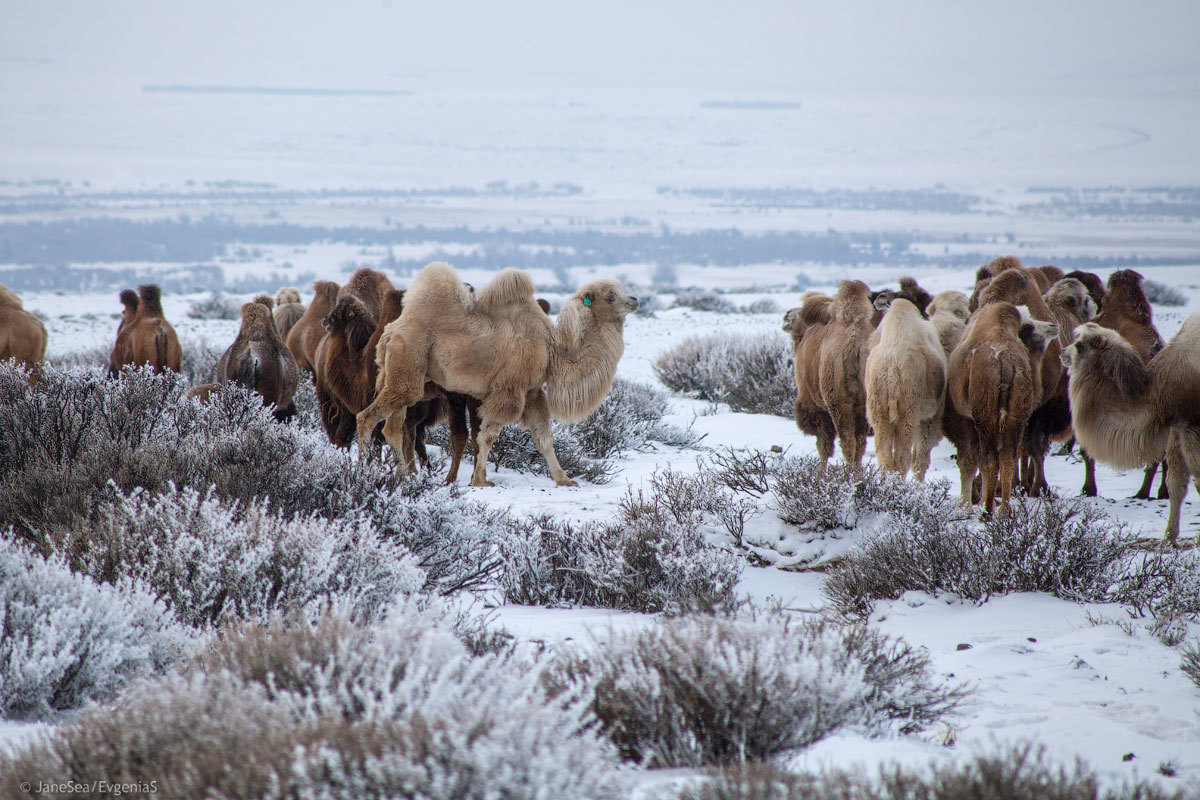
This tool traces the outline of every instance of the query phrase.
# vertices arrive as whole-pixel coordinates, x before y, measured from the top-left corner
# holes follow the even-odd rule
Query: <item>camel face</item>
[[[575,295],[600,319],[621,320],[638,308],[638,301],[636,297],[626,294],[616,281],[605,279],[588,284]]]

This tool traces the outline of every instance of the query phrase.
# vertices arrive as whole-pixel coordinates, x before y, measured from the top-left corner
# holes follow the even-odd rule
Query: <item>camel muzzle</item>
[[[639,302],[637,297],[632,296],[627,298],[626,303],[627,308],[631,311],[636,311],[639,306]]]

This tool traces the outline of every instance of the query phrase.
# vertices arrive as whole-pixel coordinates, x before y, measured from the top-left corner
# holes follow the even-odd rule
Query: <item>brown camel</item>
[[[972,505],[974,477],[977,467],[982,475],[982,498],[987,515],[993,513],[997,486],[1000,494],[1001,514],[1008,513],[1021,437],[1041,393],[1039,360],[1044,356],[1046,342],[1057,337],[1057,326],[1053,323],[1032,320],[1027,312],[1006,302],[983,303],[973,317],[949,362],[948,395],[956,413],[972,423],[974,434],[969,446],[958,450],[962,505]]]
[[[276,298],[276,307],[274,313],[274,323],[282,339],[286,342],[289,333],[292,328],[303,316],[306,310],[302,302],[300,291],[294,287],[285,287],[278,290]]]
[[[832,419],[827,411],[821,406],[819,398],[819,379],[817,375],[818,351],[815,338],[809,335],[831,321],[834,297],[814,292],[806,292],[802,297],[802,305],[785,313],[783,330],[791,335],[793,351],[793,365],[797,394],[794,404],[794,415],[798,428],[804,433],[817,438],[819,453],[828,453],[822,456],[826,461],[832,454],[835,431]]]
[[[1116,270],[1109,277],[1102,308],[1094,320],[1097,325],[1117,331],[1131,345],[1146,364],[1164,347],[1164,341],[1154,325],[1152,308],[1142,288],[1143,275],[1133,270]],[[1095,462],[1086,449],[1080,451],[1086,468],[1082,495],[1094,497],[1098,494],[1095,473]],[[1145,465],[1143,483],[1133,497],[1137,499],[1149,499],[1161,458]],[[1169,483],[1164,475],[1158,494],[1158,499],[1167,499],[1169,495]]]
[[[1136,348],[1116,331],[1092,322],[1078,327],[1073,344],[1064,351],[1062,359],[1069,372],[1073,425],[1079,442],[1094,458],[1122,470],[1157,461],[1166,453],[1170,505],[1165,540],[1174,543],[1179,533],[1180,511],[1190,477],[1200,482],[1200,360],[1200,314],[1192,314],[1169,344],[1146,363]]]
[[[287,346],[292,353],[300,369],[313,373],[317,349],[325,333],[321,321],[333,308],[336,302],[339,290],[338,284],[330,281],[314,281],[313,286],[315,294],[312,302],[303,315],[291,328],[286,339]]]
[[[804,334],[796,364],[798,384],[796,408],[797,422],[802,430],[815,432],[819,456],[824,464],[832,455],[834,438],[839,439],[845,463],[857,467],[861,465],[869,429],[866,414],[866,398],[862,377],[872,329],[871,319],[875,310],[870,300],[870,291],[862,281],[842,281],[830,306],[830,322],[815,327]],[[813,298],[815,306],[824,305],[825,301]]]
[[[979,295],[986,287],[993,277],[1009,269],[1025,269],[1019,258],[1010,255],[998,257],[976,271],[976,282],[968,303],[969,312],[974,313],[980,305]]]
[[[1056,340],[1047,343],[1045,357],[1039,360],[1041,367],[1040,384],[1043,393],[1036,403],[1031,426],[1027,428],[1022,437],[1022,462],[1020,472],[1022,488],[1031,495],[1049,494],[1049,487],[1044,475],[1044,462],[1053,436],[1069,435],[1070,417],[1063,370],[1058,357],[1061,352],[1061,343]],[[994,276],[979,295],[980,306],[995,302],[1006,302],[1027,308],[1032,320],[1054,322],[1054,318],[1043,298],[1036,276],[1042,273],[1026,269],[1009,269]]]
[[[271,315],[270,298],[264,295],[241,307],[241,327],[235,340],[219,359],[216,378],[218,383],[236,383],[260,395],[265,404],[274,404],[276,420],[287,421],[296,414],[293,398],[299,379],[299,370],[294,358],[279,335]]]
[[[156,374],[168,370],[181,372],[182,353],[178,338],[173,328],[164,318],[161,302],[161,289],[156,285],[139,286],[137,307],[131,318],[121,324],[110,358],[109,376],[117,376],[122,368],[128,365],[139,366],[150,365]],[[125,302],[125,313],[129,312],[129,304]],[[127,299],[123,291],[122,300]]]
[[[36,379],[44,359],[48,341],[47,332],[41,320],[34,314],[24,310],[23,303],[19,297],[4,285],[0,283],[0,362],[13,359],[30,372],[30,380]]]
[[[945,399],[947,359],[934,326],[922,317],[918,307],[906,299],[899,297],[891,301],[881,322],[872,337],[871,348],[865,364],[866,415],[875,433],[875,449],[881,470],[898,472],[903,479],[911,468],[917,481],[923,481],[930,462],[930,452],[941,437],[940,420]],[[881,297],[874,302],[877,307],[888,301]]]
[[[936,330],[940,343],[947,358],[957,345],[961,338],[970,314],[968,308],[969,298],[961,292],[950,290],[941,292],[933,298],[927,309],[930,321]]]
[[[473,294],[446,263],[436,262],[422,269],[407,289],[405,314],[387,327],[377,349],[380,385],[374,403],[358,415],[359,451],[367,455],[371,433],[379,420],[386,420],[384,434],[396,454],[406,454],[397,466],[404,474],[414,469],[402,440],[405,431],[398,414],[424,397],[427,382],[480,399],[481,423],[471,485],[491,485],[486,478],[486,461],[492,444],[504,425],[519,422],[529,429],[557,485],[575,485],[557,462],[549,423],[552,416],[567,421],[579,420],[597,408],[610,388],[624,346],[622,336],[625,317],[637,308],[637,299],[626,295],[615,280],[597,280],[584,286],[566,301],[555,325],[537,305],[529,274],[513,269],[502,270],[485,289]]]

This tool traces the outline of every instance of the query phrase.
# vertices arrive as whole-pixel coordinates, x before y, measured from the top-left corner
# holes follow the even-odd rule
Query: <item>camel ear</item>
[[[584,296],[583,301],[582,301],[584,305],[589,307],[592,306],[594,298],[592,292],[587,292]]]

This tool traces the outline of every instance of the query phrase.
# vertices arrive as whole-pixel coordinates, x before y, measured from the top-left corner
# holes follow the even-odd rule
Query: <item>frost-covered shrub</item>
[[[796,394],[791,351],[783,337],[777,334],[762,334],[753,336],[719,333],[703,337],[690,337],[659,356],[654,365],[655,373],[669,389],[704,400],[727,403],[736,411],[773,414],[790,418],[793,414],[793,405]]]
[[[1200,690],[1200,641],[1193,641],[1184,647],[1181,658],[1180,669],[1192,682]]]
[[[696,531],[725,529],[736,545],[741,546],[746,522],[759,512],[759,504],[753,500],[738,496],[719,480],[711,471],[703,469],[694,474],[684,474],[667,467],[655,471],[650,477],[648,490],[631,491],[621,502],[622,519],[627,523],[635,523],[647,516],[652,523],[663,525],[672,523]]]
[[[1185,551],[1169,550],[1165,552],[1149,553],[1130,551],[1125,570],[1115,588],[1113,599],[1130,606],[1140,614],[1148,614],[1160,620],[1183,619],[1200,620],[1200,555],[1193,549]]]
[[[583,478],[594,484],[603,484],[611,480],[617,469],[611,459],[593,457],[585,450],[568,425],[557,421],[551,422],[556,457],[565,473],[572,478]],[[510,425],[504,427],[495,440],[488,456],[489,460],[497,469],[505,468],[517,471],[549,476],[549,468],[542,454],[536,447],[529,432],[521,427]],[[439,445],[444,441],[448,443],[448,436],[431,436],[429,441]]]
[[[773,300],[769,298],[763,298],[741,307],[739,311],[745,314],[778,314],[780,311],[778,304]]]
[[[273,513],[267,500],[253,500],[244,507],[222,501],[212,493],[172,487],[154,496],[140,489],[128,495],[116,492],[112,502],[100,508],[86,531],[72,532],[62,545],[75,555],[76,568],[102,581],[114,582],[127,577],[143,582],[187,624],[203,628],[229,617],[265,619],[270,613],[300,611],[314,616],[322,605],[335,600],[352,602],[366,620],[378,616],[401,595],[414,593],[423,587],[426,577],[407,548],[383,539],[368,520],[329,520],[301,514],[287,520]]]
[[[73,574],[60,559],[45,560],[0,535],[0,718],[44,717],[54,711],[78,707],[88,700],[110,700],[130,679],[169,668],[187,644],[187,635],[162,605],[139,584],[126,580],[116,587],[97,584],[88,577]]]
[[[185,339],[181,340],[182,357],[181,362],[181,372],[190,386],[212,382],[216,382],[216,370],[217,364],[225,349],[209,342],[205,337],[198,339]]]
[[[639,289],[637,292],[638,302],[638,307],[635,312],[635,315],[647,318],[657,318],[657,312],[664,309],[665,305],[658,295],[649,290],[644,291]]]
[[[973,602],[982,602],[998,594],[1037,591],[1076,601],[1103,602],[1119,599],[1115,590],[1129,570],[1130,548],[1122,526],[1091,506],[1052,499],[1014,503],[1009,518],[993,518],[984,524],[922,524],[923,517],[899,516],[895,526],[870,538],[837,565],[824,584],[823,591],[843,613],[861,615],[869,613],[876,599],[895,599],[908,590],[953,594]]]
[[[235,320],[239,318],[240,305],[235,299],[218,290],[214,290],[205,298],[192,302],[189,307],[188,316],[193,319],[212,320]]]
[[[778,612],[745,617],[694,615],[668,619],[648,629],[609,637],[604,645],[564,655],[546,673],[546,683],[569,698],[579,697],[590,703],[602,731],[615,742],[623,757],[646,766],[696,766],[741,763],[808,746],[843,728],[869,734],[918,731],[954,709],[964,690],[937,683],[925,655],[901,641],[861,627],[816,620],[798,622]]]
[[[690,288],[676,293],[672,307],[684,307],[704,311],[709,311],[719,313],[731,313],[737,310],[735,304],[713,291],[696,288]]]
[[[1142,286],[1148,300],[1154,304],[1166,306],[1184,306],[1187,302],[1187,297],[1177,289],[1167,284],[1151,280],[1144,280]]]
[[[47,361],[55,367],[62,369],[78,369],[82,368],[107,369],[111,352],[113,348],[111,343],[96,345],[62,354],[48,354]],[[114,338],[115,336],[115,322],[114,324]]]
[[[1078,760],[1070,767],[1053,763],[1042,748],[1020,743],[993,754],[983,754],[964,764],[934,764],[927,771],[893,766],[883,766],[875,777],[859,772],[831,771],[818,774],[790,772],[768,762],[750,763],[721,770],[711,781],[685,788],[678,800],[868,800],[1032,800],[1181,800],[1184,794],[1164,791],[1150,781],[1101,790],[1099,779]]]
[[[661,516],[648,515],[603,525],[591,523],[576,526],[546,518],[536,519],[512,528],[499,547],[503,565],[497,580],[508,602],[539,605],[587,605],[650,612],[687,608],[717,608],[729,605],[742,566],[735,554],[710,544],[703,532]]]
[[[358,628],[344,612],[332,612],[310,629],[306,623],[243,626],[230,632],[192,675],[149,684],[117,709],[90,712],[15,756],[0,760],[1,788],[16,776],[28,781],[97,780],[154,781],[172,797],[341,798],[385,797],[430,800],[555,800],[560,797],[587,800],[624,797],[627,786],[611,745],[585,729],[586,710],[550,700],[522,664],[496,656],[472,657],[453,633],[427,614],[406,605],[372,629]]]

